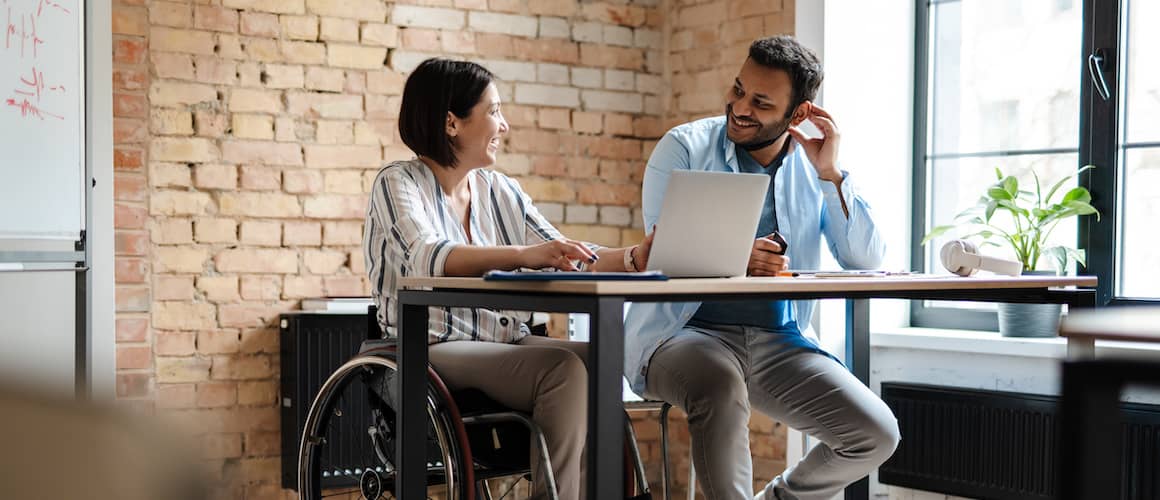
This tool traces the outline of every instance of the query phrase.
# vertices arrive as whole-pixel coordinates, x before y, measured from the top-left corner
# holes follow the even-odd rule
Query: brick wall
[[[544,213],[569,236],[609,245],[631,244],[641,239],[639,202],[644,161],[668,123],[719,112],[725,86],[743,58],[737,49],[759,35],[792,31],[792,0],[717,0],[706,2],[531,0],[421,0],[387,3],[376,0],[115,0],[113,5],[117,358],[117,396],[124,404],[179,419],[196,434],[221,498],[279,498],[286,494],[278,488],[277,313],[297,308],[301,297],[368,294],[360,247],[368,184],[383,161],[411,157],[395,132],[400,92],[407,72],[428,55],[453,55],[479,61],[497,73],[511,129],[497,168],[519,179]],[[753,445],[761,479],[782,468],[784,433],[770,421],[754,419]],[[659,463],[658,431],[651,415],[638,424],[643,450],[653,464]],[[675,458],[681,485],[687,468],[687,435],[682,416],[674,416]]]

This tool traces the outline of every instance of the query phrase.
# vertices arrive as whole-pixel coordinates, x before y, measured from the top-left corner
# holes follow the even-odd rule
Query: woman
[[[515,180],[485,168],[494,164],[502,136],[510,129],[501,112],[499,94],[489,71],[474,63],[431,58],[418,66],[405,83],[399,119],[401,140],[419,157],[389,164],[380,171],[372,189],[364,239],[367,265],[381,325],[388,336],[397,335],[395,296],[399,276],[480,276],[488,270],[538,269],[616,271],[645,269],[652,238],[628,248],[608,249],[567,239],[541,215]],[[529,313],[461,308],[430,308],[429,361],[448,385],[455,389],[475,388],[513,409],[529,412],[545,434],[560,499],[578,499],[581,491],[581,455],[585,444],[587,399],[586,344],[531,336],[525,324]],[[535,481],[534,497],[545,498],[544,481]],[[533,477],[541,477],[533,456]]]

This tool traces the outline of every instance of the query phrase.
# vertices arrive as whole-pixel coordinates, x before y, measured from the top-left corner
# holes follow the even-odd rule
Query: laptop
[[[741,173],[677,170],[672,173],[667,187],[647,268],[651,271],[660,271],[673,278],[744,276],[770,181],[767,174],[745,174]]]

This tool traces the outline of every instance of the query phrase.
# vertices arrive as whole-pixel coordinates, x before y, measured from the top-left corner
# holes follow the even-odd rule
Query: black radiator
[[[967,497],[995,499],[1052,499],[1056,497],[1060,438],[1058,428],[1057,397],[1018,393],[963,389],[919,384],[882,383],[882,397],[898,417],[902,439],[898,450],[879,470],[880,483]],[[1124,450],[1123,499],[1160,500],[1160,406],[1124,403],[1122,407]]]
[[[280,390],[281,403],[282,487],[297,490],[297,465],[299,444],[307,412],[322,384],[328,376],[357,353],[361,344],[368,337],[368,318],[367,314],[299,312],[283,314],[280,318],[281,385]],[[363,465],[342,457],[373,457],[369,439],[351,439],[344,443],[332,443],[325,448],[328,452],[323,463],[335,465],[341,470],[324,471],[321,483],[324,488],[355,486],[358,478],[352,474]],[[370,422],[366,398],[345,398],[343,414],[351,417],[351,421]],[[358,380],[352,383],[353,394],[365,392]],[[344,436],[354,437],[354,433],[345,433]]]

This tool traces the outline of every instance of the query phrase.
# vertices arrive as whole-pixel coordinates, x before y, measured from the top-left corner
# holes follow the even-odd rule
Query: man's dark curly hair
[[[804,101],[815,99],[824,75],[820,61],[815,54],[792,37],[783,35],[759,39],[750,44],[749,57],[761,66],[782,70],[789,74],[792,84],[791,104],[786,112],[786,117]]]

